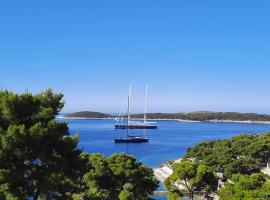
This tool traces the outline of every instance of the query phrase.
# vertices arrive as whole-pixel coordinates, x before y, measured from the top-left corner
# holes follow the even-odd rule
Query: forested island
[[[64,115],[64,117],[71,118],[110,118],[114,117],[112,115],[99,112],[87,111],[83,111],[79,112],[76,112]]]
[[[270,121],[270,115],[253,113],[248,113],[228,112],[216,112],[202,111],[200,112],[180,113],[151,113],[147,114],[147,118],[150,119],[178,119],[182,120],[201,121],[209,121],[213,120],[220,121],[227,121],[225,120],[232,121]],[[133,118],[143,118],[143,114],[135,114],[137,115],[132,115]]]
[[[167,119],[180,120],[199,121],[203,122],[212,121],[227,121],[260,122],[270,122],[270,115],[253,113],[249,113],[227,112],[217,112],[201,111],[201,112],[179,113],[147,113],[147,119]],[[63,116],[65,117],[76,118],[115,118],[116,116],[99,112],[84,111],[82,112],[78,112],[65,115]],[[132,114],[131,117],[134,118],[139,119],[143,119],[144,115],[145,114]]]

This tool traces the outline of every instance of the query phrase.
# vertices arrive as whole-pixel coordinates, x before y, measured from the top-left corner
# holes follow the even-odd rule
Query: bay
[[[113,120],[63,119],[59,119],[68,123],[71,135],[78,133],[80,137],[79,143],[79,147],[83,149],[83,151],[90,153],[101,153],[107,156],[109,156],[114,153],[125,153],[133,155],[140,161],[150,167],[157,167],[163,162],[181,157],[184,155],[188,147],[191,147],[204,140],[212,140],[228,138],[238,134],[245,133],[251,134],[258,133],[264,133],[270,131],[270,125],[258,124],[230,123],[206,123],[171,121],[157,121],[158,129],[148,130],[131,130],[130,135],[146,135],[150,138],[148,143],[134,144],[114,144],[114,138],[118,136],[125,136],[126,132],[125,130],[114,130],[115,121]]]

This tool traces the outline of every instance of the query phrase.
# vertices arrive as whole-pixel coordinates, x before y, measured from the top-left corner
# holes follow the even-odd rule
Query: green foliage
[[[227,183],[226,186],[219,191],[220,200],[263,200],[270,199],[270,183],[266,181],[263,175],[261,174],[253,174],[250,176],[237,174],[232,177],[232,179],[233,183]]]
[[[182,113],[148,113],[147,116],[150,119],[180,119],[187,120],[202,121],[217,120],[221,120],[242,121],[270,121],[270,115],[265,115],[253,113],[247,113],[227,112],[210,112],[204,111],[206,112],[202,112]],[[135,114],[131,116],[134,118],[143,118],[144,114]]]
[[[114,116],[107,114],[98,112],[86,111],[81,111],[83,112],[78,112],[67,114],[66,113],[65,117],[70,117],[85,118],[110,118]]]
[[[107,158],[99,154],[94,154],[90,155],[82,152],[77,147],[79,139],[78,135],[71,137],[69,133],[67,124],[56,120],[56,116],[64,105],[62,99],[63,95],[53,93],[50,89],[42,93],[36,95],[26,92],[20,95],[7,91],[0,91],[0,199],[15,200],[23,200],[27,199],[40,200],[66,200],[71,199],[78,200],[85,199],[98,200],[133,199],[145,199],[157,188],[158,183],[154,178],[153,171],[137,162],[135,158],[127,155],[117,154]]]
[[[169,191],[168,196],[168,200],[181,200],[179,199],[183,196],[182,195],[179,191],[175,190],[173,191]]]
[[[220,120],[243,121],[270,121],[270,115],[265,115],[253,113],[248,113],[226,112],[208,112],[203,112],[181,113],[148,113],[147,116],[148,119],[177,119],[188,120],[199,121]],[[86,111],[81,111],[83,112],[79,112],[71,113],[64,116],[67,117],[74,117],[93,118],[107,118],[114,117],[114,116],[107,114],[98,112]],[[144,118],[144,114],[134,114],[130,116],[133,118]]]
[[[270,156],[270,133],[267,134],[251,135],[244,134],[236,136],[231,139],[203,142],[188,150],[186,157],[191,157],[196,158],[197,163],[200,163],[206,165],[214,171],[224,171],[225,176],[233,181],[233,183],[227,183],[225,187],[220,190],[219,195],[222,200],[234,200],[249,199],[251,200],[270,199],[270,184],[265,182],[266,175],[262,176],[262,174],[257,174],[261,168],[266,166]],[[239,175],[241,174],[248,174],[246,175]]]
[[[0,195],[8,199],[25,199],[29,197],[36,199],[41,196],[57,199],[66,199],[70,198],[70,192],[77,190],[78,173],[76,165],[79,165],[79,155],[81,151],[77,149],[78,136],[70,137],[69,134],[67,124],[57,122],[55,117],[62,108],[64,104],[61,100],[63,96],[62,94],[54,94],[51,89],[34,96],[27,92],[21,95],[16,94],[6,91],[0,91],[0,172]]]
[[[99,154],[91,154],[93,155],[86,154],[82,154],[83,159],[86,160],[86,165],[87,167],[86,172],[83,177],[84,182],[85,186],[85,190],[79,195],[85,199],[85,200],[90,199],[92,200],[113,199],[113,197],[117,197],[114,193],[115,186],[113,185],[114,183],[112,179],[113,175],[108,165],[108,161],[107,160],[103,155]]]
[[[266,134],[254,135],[249,135],[245,134],[233,137],[232,139],[228,139],[215,141],[209,141],[203,142],[199,144],[192,148],[189,148],[186,157],[191,157],[195,158],[199,161],[216,171],[224,171],[226,176],[230,177],[234,174],[240,173],[245,174],[249,174],[259,172],[261,167],[265,166],[269,158],[270,152],[270,133]]]
[[[188,160],[184,160],[179,163],[175,163],[173,166],[173,173],[169,178],[165,180],[165,186],[169,191],[172,197],[170,198],[174,199],[177,194],[176,192],[177,188],[175,185],[176,183],[184,188],[179,190],[180,197],[183,194],[189,195],[192,199],[194,195],[194,194],[203,192],[207,194],[208,193],[217,189],[217,179],[213,173],[209,168],[204,165],[197,165],[193,163]]]
[[[222,120],[241,121],[270,121],[270,115],[265,115],[253,113],[246,113],[228,112],[192,112],[194,113],[189,113],[185,115],[185,119],[201,121],[216,120]]]
[[[173,183],[171,179],[171,177],[169,177],[165,179],[164,183],[166,190],[167,188],[168,194],[168,200],[179,200],[181,196],[182,197],[184,194],[183,195],[183,191],[178,190],[178,189]]]
[[[118,196],[120,200],[135,200],[137,199],[132,191],[134,190],[134,186],[130,183],[128,183],[123,186],[123,190],[120,192],[119,196]]]
[[[80,195],[85,199],[105,200],[116,199],[142,199],[140,200],[146,199],[158,187],[158,183],[154,176],[152,169],[142,165],[138,162],[136,160],[133,156],[129,156],[124,154],[115,154],[108,158],[106,158],[100,154],[94,154],[90,155],[86,154],[82,156],[88,160],[88,172],[84,176],[84,181],[86,184],[86,188],[85,192]]]

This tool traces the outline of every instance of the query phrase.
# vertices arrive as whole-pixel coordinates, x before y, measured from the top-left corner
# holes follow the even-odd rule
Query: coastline
[[[104,118],[97,118],[81,117],[69,117],[59,116],[56,118],[61,119],[67,119],[82,120],[115,120],[115,118],[114,117]],[[147,121],[177,121],[190,122],[194,123],[192,122],[197,122],[195,121],[186,120],[176,119],[147,119]],[[144,120],[141,118],[132,118],[132,120]],[[198,122],[200,122],[199,120]]]
[[[235,123],[252,124],[261,124],[270,125],[270,121],[253,121],[247,120],[249,121],[231,120],[209,120],[201,121],[193,120],[175,119],[147,119],[147,121],[177,121],[187,123]],[[56,118],[61,119],[65,119],[82,120],[114,120],[116,119],[112,117],[106,118],[97,118],[79,117],[69,117],[59,116]],[[142,120],[144,119],[138,118],[133,118],[133,120]]]
[[[236,123],[251,124],[263,124],[270,125],[270,121],[252,121],[250,120],[246,121],[230,120],[208,120],[203,122],[218,123]]]
[[[111,117],[107,118],[96,118],[82,117],[71,117],[59,116],[56,118],[61,119],[66,119],[81,120],[113,120],[116,119]]]
[[[168,178],[173,172],[173,164],[176,163],[180,162],[184,159],[182,158],[176,158],[176,159],[168,161],[165,162],[160,164],[160,166],[153,168],[154,174],[157,179],[161,182],[163,183],[167,177]]]

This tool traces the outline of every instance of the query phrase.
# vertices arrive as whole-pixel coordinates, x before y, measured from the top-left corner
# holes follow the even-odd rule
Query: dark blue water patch
[[[114,144],[114,137],[125,136],[126,134],[126,130],[114,130],[115,120],[87,120],[59,119],[68,122],[71,134],[79,133],[80,136],[79,147],[89,153],[101,153],[107,156],[109,156],[114,153],[125,153],[133,155],[141,162],[151,167],[156,167],[165,161],[175,159],[183,156],[186,152],[187,148],[193,146],[202,141],[229,138],[235,135],[243,133],[253,134],[256,133],[264,133],[270,131],[270,125],[251,124],[231,123],[188,123],[176,121],[157,121],[158,129],[150,130],[131,130],[130,135],[147,135],[149,138],[149,143],[131,144]]]
[[[169,199],[165,196],[151,196],[149,197],[153,200],[166,200]]]

